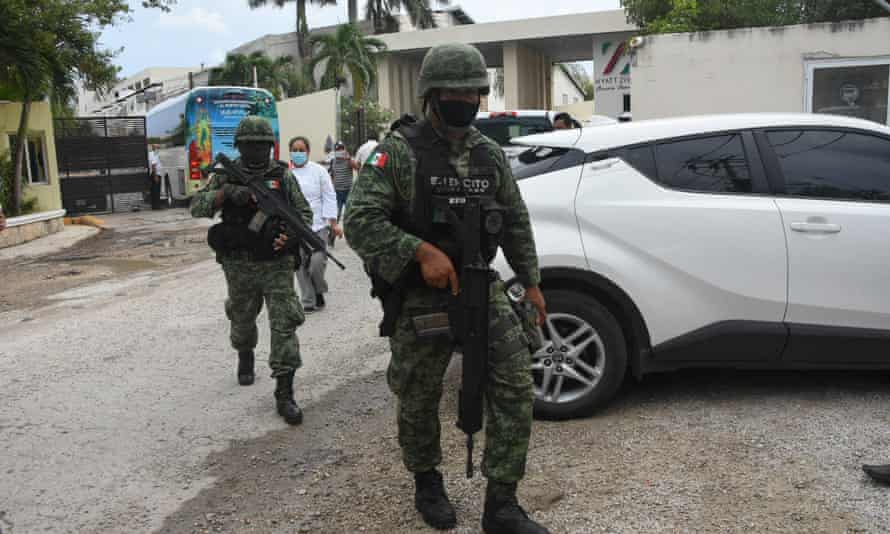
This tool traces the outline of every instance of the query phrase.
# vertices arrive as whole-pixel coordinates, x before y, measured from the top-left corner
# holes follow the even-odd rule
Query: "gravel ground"
[[[395,437],[394,401],[385,385],[386,343],[375,336],[379,307],[367,298],[368,286],[354,255],[339,244],[335,252],[348,263],[349,271],[330,270],[333,290],[327,311],[311,316],[299,332],[306,363],[298,375],[297,397],[307,413],[304,425],[288,429],[272,411],[271,381],[261,372],[255,387],[239,388],[234,381],[234,362],[225,338],[222,277],[213,261],[138,269],[72,284],[59,294],[52,286],[0,315],[0,474],[0,530],[5,534],[40,532],[429,533],[413,509],[413,482],[402,467]],[[890,461],[888,373],[682,371],[627,383],[614,403],[594,417],[564,422],[536,422],[521,500],[554,533],[643,532],[890,532],[889,489],[872,483],[861,472],[860,463]],[[460,363],[457,357],[449,370],[442,409],[445,482],[459,514],[458,533],[478,533],[484,480],[464,478],[463,436],[453,425]],[[170,234],[169,258],[197,258],[203,250],[189,221],[158,222],[169,213],[117,225],[114,243],[128,243],[150,225]],[[102,259],[130,258],[131,246],[96,248]],[[35,264],[1,263],[9,280]],[[262,321],[260,355],[267,352],[267,324]]]

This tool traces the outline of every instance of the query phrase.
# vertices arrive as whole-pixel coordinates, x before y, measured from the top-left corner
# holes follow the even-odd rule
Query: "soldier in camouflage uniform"
[[[193,217],[213,217],[221,208],[223,222],[214,226],[207,236],[225,275],[229,292],[224,309],[231,323],[230,341],[238,354],[238,381],[242,386],[254,383],[254,349],[258,340],[256,321],[264,300],[268,309],[271,332],[271,349],[269,364],[277,384],[275,395],[277,410],[287,423],[298,426],[302,421],[302,411],[293,399],[293,381],[295,372],[301,365],[298,341],[295,330],[306,318],[295,292],[293,272],[297,261],[294,256],[294,242],[288,243],[287,236],[279,231],[278,221],[270,219],[263,224],[249,188],[221,171],[211,174],[207,187],[195,194],[190,206]],[[234,162],[251,175],[262,177],[265,186],[285,199],[309,225],[312,220],[311,209],[295,181],[287,178],[287,164],[271,160],[269,156],[276,139],[271,127],[262,117],[246,116],[238,125],[234,140],[241,157]]]
[[[350,196],[345,215],[345,231],[349,243],[363,260],[376,285],[400,289],[401,309],[390,337],[392,356],[387,373],[388,384],[398,398],[398,434],[405,467],[415,475],[415,505],[427,524],[438,529],[454,528],[456,517],[437,467],[441,462],[439,408],[445,372],[455,346],[449,334],[418,338],[412,317],[445,310],[450,296],[458,292],[457,260],[442,250],[454,250],[454,245],[414,233],[412,220],[422,199],[415,189],[453,178],[474,178],[481,162],[487,165],[486,179],[493,177],[494,198],[505,210],[501,247],[542,320],[545,313],[535,246],[527,211],[501,147],[471,126],[483,96],[490,87],[483,57],[475,47],[458,44],[437,46],[429,51],[422,64],[417,96],[423,99],[425,118],[416,124],[400,126],[384,140],[366,162]],[[482,525],[485,533],[538,534],[549,532],[527,516],[516,500],[516,487],[524,472],[532,422],[533,386],[528,340],[505,294],[502,282],[496,281],[491,292],[489,369],[485,385],[486,437],[482,470],[488,481]],[[434,211],[431,215],[433,223],[444,215]]]

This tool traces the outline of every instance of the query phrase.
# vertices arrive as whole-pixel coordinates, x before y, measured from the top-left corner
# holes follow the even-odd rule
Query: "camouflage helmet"
[[[428,51],[423,60],[417,90],[417,98],[425,98],[432,89],[443,88],[455,89],[470,88],[478,88],[483,95],[489,94],[489,78],[484,58],[478,49],[471,45],[455,43],[435,46]]]
[[[240,142],[246,141],[267,142],[274,144],[276,141],[274,133],[271,126],[267,120],[261,117],[254,115],[247,115],[239,123],[235,132],[234,141],[236,145]]]

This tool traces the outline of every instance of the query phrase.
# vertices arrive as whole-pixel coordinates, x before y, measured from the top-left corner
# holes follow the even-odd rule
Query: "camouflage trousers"
[[[271,349],[269,361],[273,377],[286,374],[299,368],[301,364],[296,328],[304,322],[305,316],[294,289],[294,258],[287,256],[269,261],[254,261],[226,258],[220,259],[227,282],[228,297],[224,306],[231,325],[230,338],[233,349],[239,351],[253,350],[258,340],[256,321],[265,300],[268,311],[271,334]]]
[[[388,384],[398,399],[398,437],[405,465],[410,472],[428,471],[441,463],[439,406],[443,390],[443,378],[452,356],[453,342],[448,335],[418,338],[415,334],[411,317],[441,311],[447,298],[444,292],[431,289],[416,289],[407,293],[395,333],[390,339],[392,355],[387,373]],[[483,474],[490,479],[505,483],[517,482],[524,476],[527,452],[532,423],[533,387],[530,355],[525,334],[504,292],[503,283],[493,283],[490,304],[490,342],[489,363],[485,392],[485,447],[482,465]]]

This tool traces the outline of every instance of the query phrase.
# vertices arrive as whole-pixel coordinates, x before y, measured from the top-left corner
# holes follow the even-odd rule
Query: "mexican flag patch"
[[[276,190],[280,189],[280,182],[277,180],[272,179],[274,180],[266,180],[265,184],[267,188],[272,190]]]
[[[384,168],[388,158],[387,154],[378,152],[372,155],[368,160],[366,164],[379,168]]]

